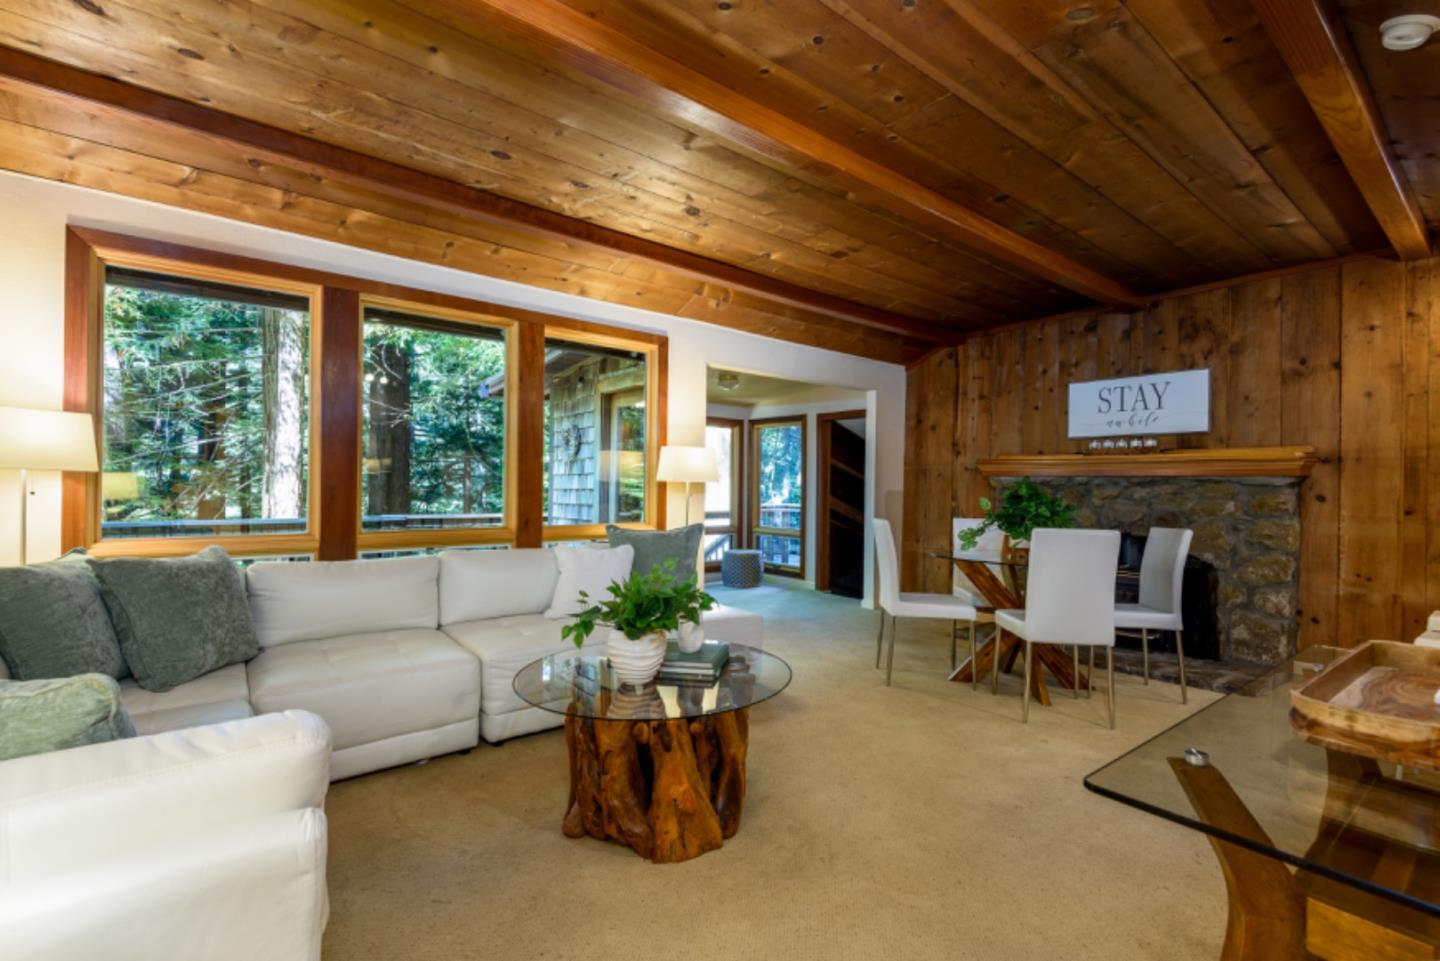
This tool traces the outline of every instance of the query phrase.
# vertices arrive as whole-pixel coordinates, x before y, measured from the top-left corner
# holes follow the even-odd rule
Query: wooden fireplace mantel
[[[1147,453],[1006,455],[980,460],[976,466],[985,477],[1048,477],[1071,476],[1112,477],[1307,477],[1318,458],[1313,447],[1305,446],[1280,446],[1276,447],[1194,449]]]

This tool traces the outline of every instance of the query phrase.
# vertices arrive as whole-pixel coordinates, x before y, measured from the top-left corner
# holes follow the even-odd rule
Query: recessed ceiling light
[[[1395,17],[1385,21],[1380,27],[1383,46],[1387,49],[1397,51],[1413,50],[1424,45],[1435,32],[1440,31],[1440,17],[1420,14]]]

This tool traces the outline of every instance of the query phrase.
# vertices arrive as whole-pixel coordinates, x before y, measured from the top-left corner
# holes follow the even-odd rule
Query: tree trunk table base
[[[745,793],[748,738],[748,710],[740,709],[687,720],[595,720],[567,713],[565,731],[571,777],[569,801],[562,829],[569,838],[590,837],[618,842],[658,864],[685,861],[718,848],[738,830]]]

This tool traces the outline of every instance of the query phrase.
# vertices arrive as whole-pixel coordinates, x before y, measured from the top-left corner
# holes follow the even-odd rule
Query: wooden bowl
[[[1440,705],[1434,700],[1440,688],[1440,650],[1389,641],[1369,641],[1335,660],[1327,668],[1291,691],[1291,726],[1299,737],[1321,746],[1413,767],[1440,771]]]

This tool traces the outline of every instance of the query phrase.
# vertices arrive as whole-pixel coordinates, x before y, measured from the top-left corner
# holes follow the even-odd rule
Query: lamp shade
[[[98,457],[92,415],[83,413],[0,406],[0,469],[61,470],[91,472],[98,471]]]
[[[717,459],[714,451],[708,447],[690,446],[662,446],[660,453],[656,479],[663,482],[698,483],[714,482],[720,479]]]

